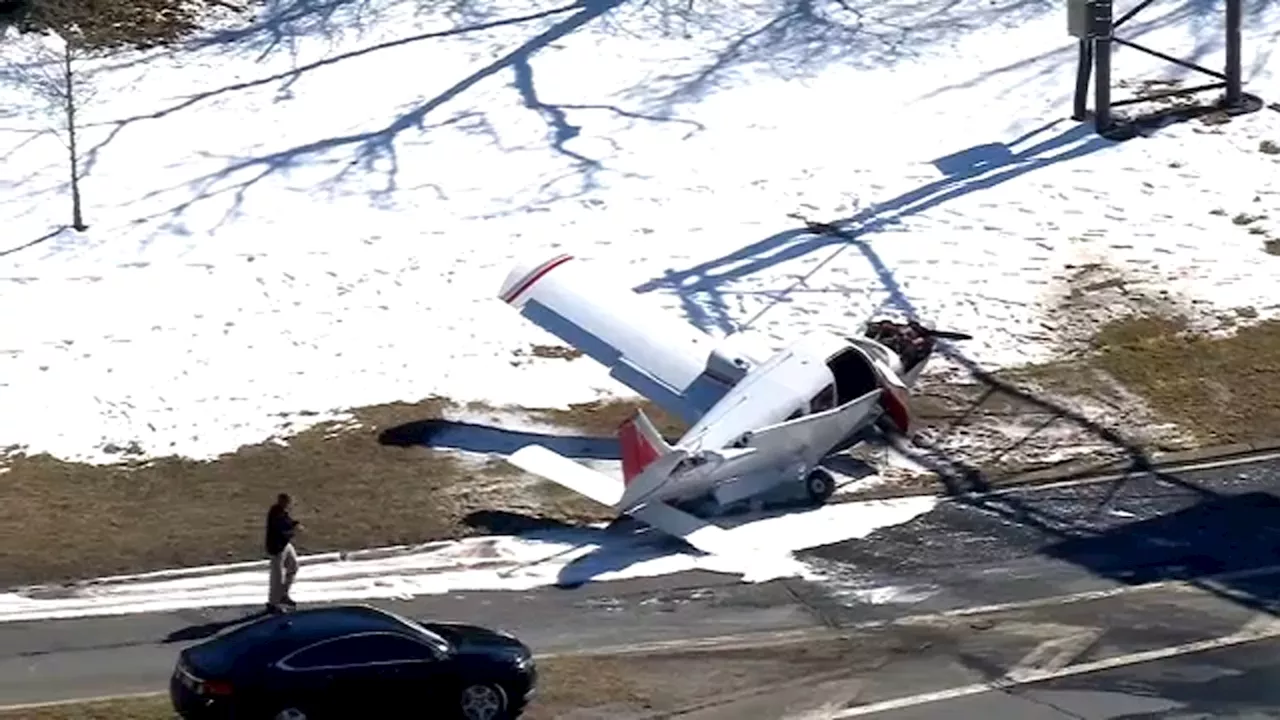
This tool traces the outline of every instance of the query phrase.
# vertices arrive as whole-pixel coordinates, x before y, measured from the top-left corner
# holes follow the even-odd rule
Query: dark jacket
[[[286,509],[278,504],[271,506],[267,515],[265,548],[268,555],[276,555],[283,551],[288,543],[292,540],[298,523],[291,517]]]

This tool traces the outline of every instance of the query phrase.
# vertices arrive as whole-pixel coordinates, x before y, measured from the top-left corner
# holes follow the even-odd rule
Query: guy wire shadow
[[[1270,610],[1277,596],[1271,580],[1201,582],[1205,574],[1225,572],[1221,569],[1257,570],[1266,558],[1280,557],[1280,536],[1264,524],[1265,512],[1234,518],[1230,511],[1255,503],[1268,507],[1275,501],[1268,495],[1230,496],[1181,476],[1157,471],[1146,451],[1116,431],[1065,406],[1014,385],[981,368],[951,342],[938,342],[938,353],[966,369],[977,382],[1072,423],[1122,451],[1128,459],[1128,475],[1111,484],[1083,523],[1055,510],[1035,492],[987,494],[992,485],[983,470],[921,442],[899,449],[935,474],[956,502],[1037,530],[1046,541],[1041,552],[1075,562],[1100,575],[1128,583],[1149,582],[1152,578],[1181,579],[1236,602]],[[995,186],[1046,165],[1081,156],[1115,144],[1080,124],[1019,153],[1008,148],[1049,128],[1053,123],[1011,142],[982,145],[934,161],[946,177],[835,224],[806,222],[806,228],[785,231],[718,259],[653,280],[635,289],[640,292],[669,287],[680,295],[694,323],[705,327],[713,321],[694,296],[708,294],[721,309],[727,306],[719,296],[721,284],[833,245],[835,254],[851,246],[860,251],[888,293],[887,305],[919,321],[919,313],[871,244],[858,236],[970,192]],[[1161,487],[1173,487],[1195,500],[1164,522],[1108,523],[1104,529],[1093,522],[1102,517],[1131,480],[1144,478]],[[1250,528],[1243,536],[1257,538],[1259,553],[1238,553],[1235,540],[1215,546],[1203,545],[1203,524],[1211,519],[1223,537],[1240,539],[1240,527]],[[1140,548],[1108,566],[1093,549],[1128,537],[1129,546]]]
[[[1086,155],[1116,144],[1098,136],[1084,124],[1072,123],[1069,128],[1019,151],[1012,147],[1030,141],[1062,121],[1052,121],[1011,141],[980,144],[933,161],[944,177],[884,202],[869,207],[851,217],[831,223],[822,223],[825,229],[837,232],[816,232],[813,224],[782,231],[721,257],[681,270],[672,270],[633,289],[641,293],[664,289],[677,292],[689,321],[703,329],[730,332],[740,329],[728,315],[723,286],[777,265],[828,248],[834,248],[833,257],[849,246],[865,247],[860,235],[877,232],[910,217],[971,193],[1000,185],[1041,168]],[[779,293],[775,303],[785,300],[791,289]]]

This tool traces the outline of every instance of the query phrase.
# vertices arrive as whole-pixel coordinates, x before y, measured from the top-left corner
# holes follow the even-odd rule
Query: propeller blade
[[[950,331],[926,330],[926,333],[931,336],[943,339],[952,340],[972,340],[974,336],[964,333]]]

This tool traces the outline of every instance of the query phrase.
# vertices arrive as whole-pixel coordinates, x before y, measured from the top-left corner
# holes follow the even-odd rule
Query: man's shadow
[[[163,643],[168,644],[179,642],[187,642],[206,639],[214,636],[225,630],[249,623],[267,616],[269,612],[264,608],[248,614],[225,620],[216,621],[190,626],[171,632],[164,638]]]

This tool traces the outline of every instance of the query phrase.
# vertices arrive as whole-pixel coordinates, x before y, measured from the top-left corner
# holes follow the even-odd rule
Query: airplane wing
[[[569,255],[560,255],[540,262],[522,263],[511,270],[498,295],[527,319],[609,368],[611,376],[692,425],[729,390],[756,361],[745,354],[717,351],[721,343],[634,292],[617,287],[605,270],[578,261]]]
[[[528,445],[518,450],[508,458],[511,463],[531,473],[545,478],[642,521],[659,531],[678,538],[707,554],[727,555],[752,553],[754,549],[732,539],[730,531],[659,501],[651,501],[629,508],[622,504],[624,483],[586,467],[540,445]],[[675,451],[661,463],[655,463],[653,474],[665,475],[669,463],[685,457],[683,451]],[[641,485],[650,484],[644,473],[636,479]]]

